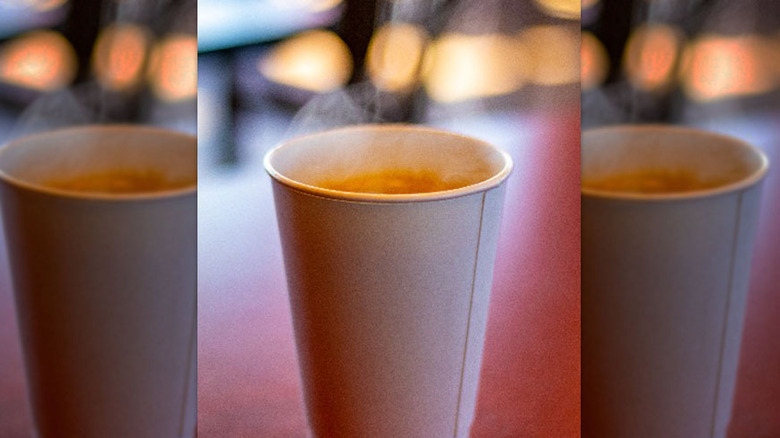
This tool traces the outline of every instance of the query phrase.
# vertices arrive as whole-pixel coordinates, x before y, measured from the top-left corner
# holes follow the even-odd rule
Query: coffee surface
[[[591,189],[618,192],[655,194],[687,192],[715,188],[723,185],[727,182],[723,180],[704,179],[691,170],[680,169],[676,170],[662,169],[646,169],[638,171],[614,175],[598,179],[584,179],[581,187]]]
[[[338,180],[334,179],[322,181],[317,185],[323,188],[347,192],[383,194],[409,194],[435,192],[456,189],[471,184],[464,179],[444,179],[434,171],[424,170],[390,169],[378,172],[358,175]]]
[[[44,182],[46,186],[63,190],[90,193],[123,194],[144,193],[178,189],[193,185],[195,181],[181,180],[172,180],[161,172],[152,170],[139,170],[118,169],[84,174],[68,178],[54,179]]]

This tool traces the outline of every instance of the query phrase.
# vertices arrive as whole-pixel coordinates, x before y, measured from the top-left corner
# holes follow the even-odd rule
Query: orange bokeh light
[[[580,0],[535,0],[535,2],[543,11],[552,16],[567,19],[579,19],[581,14],[582,5]]]
[[[608,72],[609,62],[605,49],[602,44],[594,35],[589,32],[582,32],[581,37],[581,89],[586,90],[591,89],[601,84],[604,80]]]
[[[686,50],[685,63],[682,74],[683,86],[686,93],[695,100],[706,101],[730,97],[759,94],[771,90],[775,83],[772,72],[771,57],[771,50],[768,44],[757,36],[737,36],[733,37],[706,35],[699,39]]]
[[[398,23],[384,26],[378,29],[372,39],[368,50],[367,61],[367,67],[370,78],[379,88],[392,91],[399,91],[408,89],[417,82],[423,53],[427,42],[427,33],[418,26],[406,23]]]
[[[639,88],[646,90],[656,90],[668,86],[673,78],[673,74],[680,48],[681,35],[676,29],[665,25],[653,24],[638,27],[631,36],[627,44],[624,65],[630,81]]]
[[[194,98],[197,92],[197,41],[195,36],[180,34],[167,36],[155,48],[151,57],[148,73],[149,79],[152,89],[156,96],[165,101],[179,101]]]
[[[0,50],[0,80],[22,87],[44,91],[49,91],[61,88],[72,82],[76,73],[76,55],[71,45],[61,34],[51,31],[36,31],[24,35],[10,42]]]
[[[570,26],[552,25],[539,25],[526,28],[520,34],[521,43],[526,47],[527,57],[520,62],[528,63],[531,67],[529,74],[530,81],[536,84],[544,86],[559,86],[579,83],[581,74],[578,55],[581,50],[580,32],[579,27],[575,28]]]
[[[258,70],[262,75],[270,80],[287,86],[315,92],[326,92],[339,88],[347,83],[352,73],[353,65],[351,55],[347,46],[334,32],[322,30],[312,30],[304,32],[276,45],[268,54],[260,59],[257,65]]]
[[[4,6],[9,6],[13,8],[29,8],[39,12],[46,12],[61,7],[68,1],[66,0],[7,0],[1,3],[5,3]]]
[[[98,80],[106,87],[115,90],[121,90],[129,88],[138,84],[146,56],[148,41],[149,39],[144,29],[138,26],[130,24],[116,24],[103,29],[97,41],[93,57],[93,66]]]
[[[508,35],[498,34],[474,35],[448,32],[432,43],[424,56],[422,69],[423,79],[427,93],[436,101],[447,103],[508,94],[522,88],[526,80],[528,59],[527,50],[519,39]]]
[[[297,9],[317,13],[330,10],[342,3],[342,0],[272,0],[273,5],[278,8],[287,9]]]

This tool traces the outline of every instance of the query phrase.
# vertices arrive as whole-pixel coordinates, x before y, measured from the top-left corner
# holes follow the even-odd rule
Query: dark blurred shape
[[[91,72],[90,65],[92,57],[92,51],[99,32],[102,20],[102,14],[103,10],[102,5],[104,0],[99,0],[99,5],[93,0],[71,0],[68,16],[63,25],[63,32],[74,47],[76,54],[78,67],[77,71],[76,82],[82,82],[87,81],[90,77]]]
[[[603,44],[609,59],[609,65],[613,66],[617,66],[621,65],[625,44],[629,36],[631,29],[631,20],[628,18],[633,16],[635,0],[602,0],[597,21],[591,25],[587,27]],[[618,79],[622,75],[619,69],[611,68],[607,74],[606,82],[612,82]]]
[[[352,72],[349,82],[353,84],[363,79],[364,75],[364,69],[366,56],[371,39],[374,32],[376,20],[376,1],[354,0],[346,0],[345,9],[338,26],[338,32],[348,47],[355,67]]]

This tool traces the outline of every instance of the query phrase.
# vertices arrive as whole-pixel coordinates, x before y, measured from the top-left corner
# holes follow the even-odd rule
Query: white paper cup
[[[760,151],[734,138],[694,130],[661,126],[625,126],[585,131],[582,137],[582,386],[583,436],[587,438],[725,438],[730,417],[739,355],[752,247],[759,209],[761,181],[768,169],[768,161]],[[634,194],[588,188],[585,181],[644,169],[688,169],[705,179],[725,179],[716,187],[686,192],[659,194]]]
[[[191,136],[149,128],[124,126],[92,127],[67,129],[18,139],[0,149],[0,196],[36,436],[43,438],[154,438],[193,437],[195,431],[196,227],[196,191],[194,183],[183,189],[121,195],[74,192],[46,187],[45,181],[115,169],[155,169],[172,178],[196,179],[196,139]]]
[[[479,140],[434,130],[407,126],[364,126],[329,131],[292,140],[267,153],[264,166],[273,178],[274,195],[282,242],[308,421],[315,437],[434,438],[467,437],[473,420],[504,188],[513,163],[508,155]],[[431,170],[440,175],[467,177],[469,184],[450,191],[394,195],[342,192],[317,186],[324,179],[398,169]]]

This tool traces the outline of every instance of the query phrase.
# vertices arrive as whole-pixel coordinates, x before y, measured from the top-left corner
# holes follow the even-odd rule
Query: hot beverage
[[[48,180],[45,184],[50,187],[70,191],[82,192],[123,194],[155,192],[178,189],[193,185],[195,181],[181,180],[172,180],[161,172],[153,170],[138,170],[118,169],[93,173],[89,173],[68,178]]]
[[[436,192],[456,189],[470,184],[462,179],[444,179],[435,172],[428,170],[389,169],[381,171],[353,176],[340,180],[327,180],[317,185],[323,188],[347,192],[388,194],[406,194]]]
[[[715,179],[704,180],[693,171],[682,169],[677,170],[659,169],[645,169],[639,171],[608,176],[600,179],[583,180],[582,184],[583,188],[615,192],[655,194],[688,192],[713,188],[723,185],[723,181]]]

